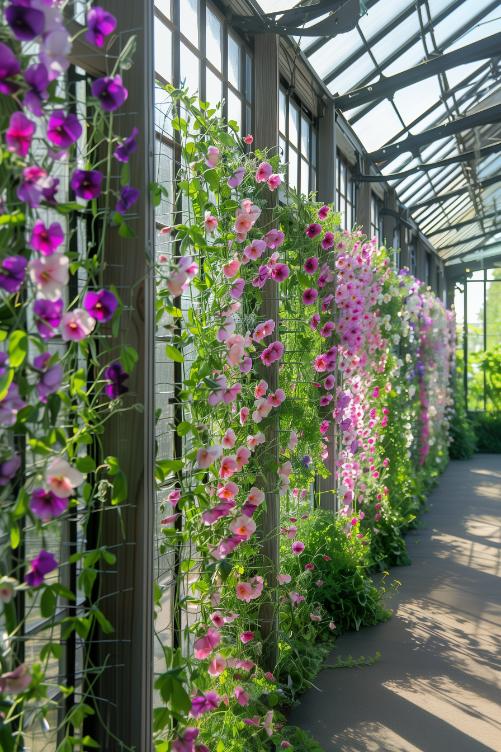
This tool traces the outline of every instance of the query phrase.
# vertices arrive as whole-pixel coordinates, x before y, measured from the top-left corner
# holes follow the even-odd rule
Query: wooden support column
[[[154,465],[154,283],[150,262],[154,254],[154,213],[148,186],[154,179],[154,117],[153,0],[103,0],[103,6],[117,17],[120,37],[110,51],[107,69],[112,70],[116,56],[131,35],[135,35],[137,44],[131,68],[122,74],[129,93],[127,101],[114,117],[114,129],[125,138],[135,126],[139,129],[138,149],[130,159],[130,184],[140,190],[141,196],[126,221],[134,232],[134,239],[121,239],[116,229],[108,228],[105,252],[104,285],[116,285],[123,303],[120,332],[110,343],[119,350],[121,343],[133,346],[139,354],[138,364],[128,380],[129,394],[125,396],[125,404],[136,404],[140,407],[116,415],[107,425],[104,438],[104,454],[117,456],[128,481],[128,495],[119,513],[115,510],[96,512],[95,517],[101,519],[99,536],[94,544],[108,546],[118,557],[112,572],[103,574],[99,579],[100,606],[115,629],[112,634],[96,633],[89,648],[90,658],[96,666],[104,667],[102,673],[89,676],[96,699],[96,716],[87,719],[86,730],[98,743],[100,749],[115,752],[127,749],[145,752],[152,751],[153,615]],[[113,159],[112,170],[113,188],[118,188],[119,165]]]
[[[279,570],[279,545],[280,499],[277,489],[278,479],[276,468],[279,458],[279,421],[272,410],[271,419],[266,430],[266,442],[258,455],[261,465],[262,487],[266,494],[266,506],[261,525],[262,548],[267,581],[266,596],[260,612],[260,626],[264,642],[263,665],[268,670],[274,669],[278,656],[278,593],[276,585],[276,576]],[[276,149],[278,141],[279,103],[279,37],[272,34],[260,34],[255,37],[254,59],[255,63],[255,125],[254,132],[256,148]],[[280,339],[278,294],[278,286],[272,281],[268,281],[263,289],[263,301],[260,313],[261,320],[273,319],[276,324],[276,338]],[[275,391],[279,384],[279,362],[269,367],[262,367],[260,376],[268,382],[270,391]],[[271,212],[277,195],[269,193],[269,209],[263,211],[261,222],[266,226],[271,222]]]
[[[336,131],[335,106],[333,102],[328,102],[325,107],[325,111],[319,122],[319,152],[323,157],[319,160],[318,173],[318,200],[325,203],[334,204],[336,195]],[[329,475],[325,478],[317,477],[315,487],[319,506],[336,512],[336,427],[332,421],[326,437],[329,442],[329,456],[324,462]],[[333,411],[326,410],[327,415]]]
[[[367,182],[368,183],[360,183],[357,187],[357,212],[356,220],[357,224],[362,226],[363,232],[370,238],[371,210],[371,197],[372,193],[371,184]],[[368,174],[369,170],[369,165],[367,160],[362,160],[363,172]]]

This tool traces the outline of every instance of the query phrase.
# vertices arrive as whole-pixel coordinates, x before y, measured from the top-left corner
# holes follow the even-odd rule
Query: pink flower
[[[330,207],[326,205],[323,205],[318,211],[318,215],[319,219],[324,220],[328,215],[330,211]]]
[[[264,675],[267,680],[271,682],[276,683],[276,679],[272,672],[266,672]]]
[[[223,273],[227,278],[231,278],[235,276],[238,272],[240,268],[241,262],[236,255],[232,260],[223,266]]]
[[[249,408],[247,407],[243,407],[240,409],[239,416],[239,421],[241,426],[245,425],[248,419],[250,412]]]
[[[256,172],[255,178],[257,183],[267,182],[271,175],[272,175],[273,171],[272,165],[268,162],[261,162]]]
[[[236,460],[239,472],[243,468],[249,461],[251,453],[248,447],[240,446],[236,453]]]
[[[215,627],[219,629],[223,627],[225,622],[224,623],[224,618],[222,614],[221,613],[216,611],[211,614],[209,618],[211,620]]]
[[[250,260],[256,260],[261,257],[265,250],[267,246],[265,241],[260,239],[254,239],[250,244],[245,247],[243,253],[246,258]]]
[[[278,584],[281,585],[289,584],[290,583],[292,578],[289,574],[278,574],[277,577]]]
[[[265,441],[265,437],[263,433],[259,432],[254,436],[251,435],[247,437],[247,444],[250,449],[253,450]]]
[[[231,449],[235,445],[236,437],[234,430],[230,428],[226,431],[222,441],[222,446],[227,449]]]
[[[270,229],[266,234],[263,239],[269,249],[274,250],[284,243],[285,237],[284,233],[276,229]]]
[[[175,522],[175,521],[180,515],[180,513],[177,513],[170,515],[160,520],[160,524],[165,525],[169,525]]]
[[[55,253],[50,256],[43,256],[30,261],[28,267],[31,279],[36,288],[38,296],[51,300],[55,300],[62,297],[64,288],[69,283],[69,258],[65,255],[59,253]]]
[[[206,211],[205,214],[204,224],[205,228],[208,233],[214,233],[218,226],[218,219],[208,211]]]
[[[177,738],[172,745],[172,752],[195,752],[194,743],[199,734],[200,730],[199,728],[187,728],[182,736]],[[198,752],[202,752],[199,748]]]
[[[242,278],[238,278],[233,281],[231,286],[230,293],[230,297],[236,300],[240,299],[243,293],[245,286],[245,280]]]
[[[252,145],[254,139],[253,135],[249,134],[243,137],[244,144],[245,143],[248,145]]]
[[[333,322],[327,321],[324,325],[320,330],[319,332],[322,337],[326,338],[330,336],[332,336],[331,335],[335,328],[335,324]]]
[[[310,327],[313,331],[317,329],[320,322],[320,315],[316,313],[311,318],[309,323]]]
[[[245,541],[249,539],[254,533],[256,529],[256,524],[253,519],[245,515],[241,515],[231,522],[230,529],[233,533],[241,538]]]
[[[261,379],[255,387],[254,391],[254,395],[256,399],[258,399],[265,396],[268,389],[268,384],[265,380]]]
[[[257,325],[252,335],[252,339],[257,342],[272,334],[275,328],[275,321],[271,319]]]
[[[304,551],[305,547],[304,543],[300,541],[296,541],[291,545],[291,550],[294,555],[299,555]]]
[[[272,738],[271,737],[273,734],[273,710],[269,710],[266,714],[263,720],[263,728],[268,737]]]
[[[33,136],[36,130],[36,125],[21,112],[14,112],[10,117],[9,126],[5,133],[5,139],[8,151],[15,153],[22,158],[26,157],[31,145]]]
[[[306,273],[310,274],[314,274],[317,270],[319,265],[319,261],[317,257],[309,257],[304,263],[303,268]]]
[[[298,436],[296,431],[292,430],[290,433],[287,448],[291,451],[292,451],[296,448],[298,441]]]
[[[220,153],[219,149],[214,146],[209,146],[207,151],[206,164],[208,167],[212,168],[216,167],[219,161]]]
[[[237,188],[242,182],[245,176],[245,169],[242,165],[235,170],[235,171],[229,179],[228,178],[227,185],[231,188]]]
[[[239,638],[242,643],[242,644],[246,644],[250,642],[254,639],[255,635],[253,631],[243,631],[239,636]]]
[[[221,458],[222,450],[220,446],[214,445],[216,446],[203,447],[198,450],[197,455],[196,464],[199,469],[206,469],[210,467],[220,456]]]
[[[259,576],[256,576],[248,582],[238,582],[236,586],[236,595],[238,599],[247,602],[257,599],[262,593],[264,582],[263,578]]]
[[[237,686],[234,690],[235,697],[239,705],[243,707],[247,706],[249,704],[250,700],[249,696],[244,690],[241,686]]]
[[[286,397],[284,390],[280,388],[273,393],[268,396],[268,402],[274,407],[278,407],[285,401]]]
[[[77,308],[64,314],[62,318],[60,328],[63,341],[81,341],[87,337],[93,330],[96,324],[95,319],[90,316],[84,309]]]
[[[329,375],[323,380],[323,385],[326,390],[332,390],[335,386],[335,379],[333,375]]]
[[[206,634],[195,641],[194,646],[194,650],[195,658],[202,660],[208,657],[213,650],[220,644],[221,640],[220,632],[216,629],[210,626]]]
[[[289,592],[289,597],[293,606],[296,606],[305,601],[305,597],[296,592]]]
[[[241,373],[249,373],[252,368],[252,359],[248,356],[244,356],[243,360],[239,364],[239,369]]]
[[[280,341],[276,341],[272,343],[261,353],[260,358],[264,365],[268,366],[275,362],[281,358],[284,352],[284,346]]]
[[[270,190],[270,191],[274,191],[281,185],[282,181],[281,175],[273,173],[274,174],[271,174],[267,180],[267,184]]]
[[[238,468],[235,457],[228,455],[222,459],[219,472],[219,477],[224,479],[229,478],[236,472],[238,471]]]
[[[310,620],[313,622],[320,622],[321,620],[321,616],[317,614],[313,613],[310,613]]]
[[[312,223],[306,227],[305,234],[311,239],[312,239],[318,236],[322,231],[322,226],[317,223]]]
[[[26,664],[20,664],[12,671],[0,675],[0,692],[2,693],[15,695],[23,692],[30,686],[32,679],[31,675]]]
[[[274,281],[278,283],[286,280],[289,276],[289,268],[286,264],[278,263],[273,265],[271,272],[271,276]]]
[[[216,655],[209,664],[208,668],[208,672],[212,677],[218,676],[226,669],[227,665],[227,661],[220,655]]]
[[[67,498],[73,495],[75,488],[79,487],[85,480],[85,476],[75,468],[70,465],[66,460],[60,457],[55,457],[50,462],[47,469],[45,479],[48,488],[57,496],[61,498]]]
[[[232,481],[229,481],[228,483],[218,489],[217,494],[218,498],[225,500],[233,500],[239,491],[239,486]]]
[[[329,626],[328,624],[330,630],[334,630],[336,629],[336,625],[333,621],[329,622]]]
[[[314,304],[318,297],[318,291],[313,288],[307,288],[303,293],[302,297],[302,301],[304,305],[310,305]]]
[[[221,698],[213,691],[209,691],[204,695],[202,695],[192,698],[192,706],[190,711],[190,715],[195,718],[199,717],[199,716],[216,709],[221,704]]]
[[[321,245],[324,250],[328,250],[334,246],[334,234],[331,232],[326,232],[323,238],[322,237]]]
[[[280,746],[281,749],[290,749],[292,748],[292,744],[288,741],[286,740],[282,740]]]

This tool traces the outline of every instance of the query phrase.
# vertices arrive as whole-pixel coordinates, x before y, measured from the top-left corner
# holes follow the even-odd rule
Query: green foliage
[[[477,452],[494,453],[501,453],[501,413],[495,413],[488,412],[484,413],[476,413],[471,416],[476,437],[477,447]]]
[[[468,416],[465,407],[463,387],[458,368],[455,380],[454,387],[454,400],[453,413],[450,426],[450,441],[449,454],[452,459],[468,459],[472,457],[476,449],[477,439],[474,425],[472,421]]]

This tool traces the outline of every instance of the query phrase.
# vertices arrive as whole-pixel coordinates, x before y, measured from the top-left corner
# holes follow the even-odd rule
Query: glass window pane
[[[230,90],[228,90],[228,101],[227,105],[228,113],[228,121],[233,120],[237,122],[239,126],[241,125],[242,115],[242,103],[239,97]]]
[[[311,129],[311,138],[312,142],[311,147],[311,159],[312,165],[316,167],[317,163],[317,136],[316,131],[313,126]]]
[[[279,153],[282,160],[286,162],[287,160],[287,152],[286,143],[285,139],[284,139],[280,137],[279,140]]]
[[[301,161],[301,194],[308,195],[310,190],[309,185],[309,164],[306,160],[302,158]]]
[[[284,91],[280,88],[279,95],[279,128],[280,132],[284,135],[286,134],[286,95]]]
[[[206,27],[206,58],[219,70],[221,70],[222,64],[222,57],[221,53],[222,47],[222,25],[218,17],[207,7],[206,14],[207,14],[206,18],[207,22]]]
[[[222,101],[222,80],[209,69],[206,69],[206,100],[214,107]]]
[[[246,52],[245,59],[245,96],[248,102],[253,102],[252,78],[253,68],[253,64],[252,57]]]
[[[303,155],[307,158],[309,158],[310,134],[310,130],[311,126],[309,121],[303,115],[301,118],[301,151]]]
[[[288,164],[289,162],[288,173],[288,181],[291,188],[297,189],[298,185],[298,156],[297,152],[293,149],[289,147]]]
[[[251,133],[253,129],[252,122],[252,110],[250,106],[246,106],[246,119],[244,131],[245,129],[246,133]]]
[[[339,164],[339,189],[341,194],[345,195],[346,191],[346,165],[342,159],[340,159]]]
[[[184,43],[180,43],[180,81],[185,83],[188,87],[191,94],[199,90],[199,59]]]
[[[183,0],[180,3],[180,28],[181,32],[194,46],[199,47],[198,26],[198,0]]]
[[[155,72],[166,81],[172,83],[172,33],[170,29],[158,19],[155,19],[154,30],[155,60]]]
[[[232,36],[228,34],[228,80],[236,89],[240,90],[240,46]]]
[[[299,128],[299,110],[296,105],[289,101],[289,130],[288,139],[290,143],[296,147],[298,146]]]
[[[171,0],[155,0],[155,5],[167,18],[171,19]]]

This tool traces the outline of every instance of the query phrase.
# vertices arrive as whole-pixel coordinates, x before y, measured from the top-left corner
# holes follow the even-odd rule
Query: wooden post
[[[335,203],[336,191],[336,130],[335,107],[333,102],[328,102],[323,115],[319,123],[319,153],[323,156],[319,162],[318,175],[318,200],[330,204]],[[337,433],[335,425],[332,420],[327,435],[329,450],[329,456],[324,462],[329,474],[327,478],[316,477],[316,492],[318,496],[318,503],[321,508],[336,511],[336,438]],[[332,413],[332,408],[326,412]]]
[[[279,544],[280,498],[277,491],[278,477],[275,469],[279,459],[279,422],[273,411],[266,432],[266,442],[258,456],[262,464],[262,483],[266,496],[266,508],[262,520],[260,532],[263,543],[263,555],[267,577],[266,598],[260,610],[260,626],[264,643],[263,656],[263,667],[273,671],[278,657],[278,593],[276,585],[276,576],[279,570]],[[266,148],[275,149],[278,145],[279,99],[279,38],[272,34],[256,35],[254,48],[255,102],[255,125],[254,132],[256,148]],[[277,284],[269,280],[263,289],[263,301],[260,313],[262,320],[274,319],[276,326],[275,333],[279,339],[279,313]],[[279,384],[279,363],[263,368],[261,375],[268,383],[271,391],[275,391]],[[269,224],[275,195],[270,193],[269,209],[263,212],[262,223]]]
[[[116,285],[124,305],[120,331],[112,345],[129,344],[139,353],[138,363],[128,382],[130,392],[125,401],[142,406],[140,410],[133,409],[116,415],[106,428],[104,439],[105,455],[117,456],[128,480],[128,496],[121,511],[96,512],[102,519],[98,544],[109,546],[118,557],[112,572],[102,575],[99,580],[100,607],[114,627],[113,634],[96,634],[89,650],[94,665],[105,669],[89,678],[95,695],[96,716],[89,718],[85,728],[104,750],[130,750],[149,752],[152,748],[153,615],[154,427],[154,285],[150,261],[154,255],[154,213],[148,186],[154,179],[154,76],[153,53],[153,0],[137,0],[125,3],[121,0],[103,0],[104,7],[117,16],[122,40],[110,51],[114,56],[132,34],[136,36],[137,44],[132,68],[124,72],[124,81],[129,93],[128,99],[115,118],[115,126],[122,136],[128,136],[134,126],[139,129],[138,151],[130,159],[130,184],[141,190],[141,198],[134,208],[134,215],[127,221],[134,231],[135,238],[122,240],[116,230],[109,229],[105,252],[104,285]],[[113,168],[114,187],[118,187],[119,167],[114,160]]]

